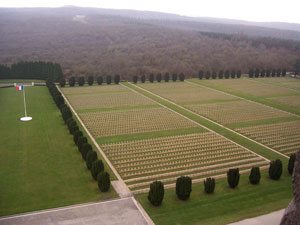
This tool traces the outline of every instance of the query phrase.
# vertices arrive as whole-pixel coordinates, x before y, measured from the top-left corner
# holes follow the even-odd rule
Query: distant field
[[[45,80],[40,80],[24,79],[0,79],[0,83],[19,83],[17,84],[22,83],[29,83],[34,82],[41,83],[45,83]]]
[[[300,118],[284,111],[279,110],[274,107],[247,101],[231,95],[214,90],[217,86],[223,91],[234,89],[234,93],[244,93],[244,95],[256,95],[256,98],[270,98],[271,94],[275,98],[294,98],[288,102],[292,107],[297,108],[298,101],[297,100],[300,96],[296,90],[261,83],[247,78],[241,79],[230,79],[202,80],[196,79],[190,80],[195,83],[183,82],[173,82],[157,84],[146,83],[137,85],[148,90],[182,106],[196,113],[235,130],[247,136],[287,155],[289,155],[297,150],[300,145],[298,122]],[[280,122],[282,122],[280,133],[276,134],[276,126],[271,130],[268,127]],[[260,126],[261,133],[255,135],[255,130],[250,128],[253,126]],[[289,129],[283,127],[290,125],[292,125]],[[264,132],[267,128],[270,132]],[[290,94],[293,96],[285,96]],[[207,88],[206,86],[213,88]],[[191,101],[188,100],[190,97]]]
[[[18,91],[14,88],[0,88],[0,103],[1,107],[0,116],[0,141],[1,145],[0,164],[0,216],[69,205],[117,197],[117,194],[112,190],[104,194],[100,194],[97,184],[93,179],[74,143],[72,137],[69,133],[62,119],[59,111],[55,105],[46,87],[26,87],[27,110],[29,115],[33,117],[33,120],[29,122],[20,122],[19,119],[24,113],[23,98],[22,92]]]

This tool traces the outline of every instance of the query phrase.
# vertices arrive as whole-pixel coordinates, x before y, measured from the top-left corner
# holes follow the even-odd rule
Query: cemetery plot
[[[139,109],[123,110],[100,112],[81,113],[80,116],[81,118],[93,135],[95,137],[111,136],[118,135],[138,133],[147,132],[178,129],[193,127],[197,127],[198,125],[188,120],[183,117],[164,108],[147,108]]]
[[[300,121],[289,121],[291,122],[278,123],[253,126],[241,128],[238,128],[235,130],[272,148],[281,152],[287,155],[294,153],[300,148]]]
[[[273,85],[265,83],[262,83],[246,78],[244,79],[240,79],[216,80],[202,81],[209,84],[216,85],[216,86],[226,88],[226,89],[236,91],[245,94],[249,94],[253,96],[263,96],[282,95],[296,94],[299,93],[295,90],[293,90],[283,87],[278,87],[280,86],[274,87],[274,85]],[[257,78],[260,79],[262,78]]]
[[[300,95],[296,96],[285,96],[279,97],[267,98],[270,100],[281,103],[282,104],[291,106],[300,107]]]
[[[262,105],[242,100],[241,101],[227,102],[214,103],[206,104],[200,104],[186,105],[185,107],[199,114],[209,118],[219,123],[223,124],[227,124],[260,120],[276,118],[285,117],[291,116],[288,113]]]
[[[85,94],[102,93],[121,92],[128,92],[128,89],[120,85],[99,85],[95,86],[91,86],[75,87],[68,87],[62,88],[63,91],[65,95],[71,95],[73,94],[78,95]]]
[[[298,79],[287,77],[283,77],[285,78],[260,78],[259,80],[266,83],[269,83],[285,87],[294,89],[300,91],[300,80]]]
[[[142,96],[137,95],[136,93],[132,92],[128,92],[106,93],[93,94],[77,95],[69,95],[68,98],[76,110],[91,109],[109,108],[116,107],[132,106],[143,105],[154,105],[154,103],[150,100]]]
[[[204,132],[185,135],[149,139],[102,145],[101,147],[110,159],[128,186],[132,190],[139,190],[148,187],[151,182],[155,180],[160,180],[166,183],[175,183],[177,178],[182,175],[188,175],[194,179],[206,177],[221,174],[225,174],[229,168],[239,168],[242,170],[247,169],[253,166],[263,166],[268,165],[267,161],[247,150],[211,132]]]

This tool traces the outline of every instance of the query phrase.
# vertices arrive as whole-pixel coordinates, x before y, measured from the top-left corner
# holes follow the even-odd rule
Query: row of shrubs
[[[79,128],[79,127],[74,119],[70,108],[65,104],[64,99],[59,91],[52,81],[47,80],[46,84],[50,93],[54,100],[57,106],[61,110],[62,117],[69,130],[70,134],[72,134],[74,142],[77,146],[83,158],[86,162],[86,166],[91,172],[91,174],[94,180],[97,180],[100,191],[105,192],[109,190],[110,186],[110,177],[108,173],[104,171],[104,165],[102,161],[98,159],[97,152],[93,151],[92,146],[88,143],[87,138],[83,136],[83,132]]]
[[[148,78],[149,82],[153,83],[156,79],[157,82],[161,82],[162,80],[162,78],[165,82],[169,82],[171,78],[173,82],[176,82],[178,78],[180,81],[184,81],[185,77],[184,73],[180,73],[179,76],[177,73],[173,73],[171,77],[170,78],[170,75],[167,71],[164,75],[163,77],[161,73],[159,73],[155,76],[153,73],[150,74]],[[135,75],[135,76],[132,77],[132,81],[133,83],[137,83],[139,79],[139,77]],[[146,79],[146,76],[144,75],[143,74],[140,78],[141,82],[144,83],[145,83]]]
[[[187,176],[182,176],[176,179],[176,193],[177,197],[181,200],[185,200],[189,199],[192,188],[192,179]],[[157,206],[161,205],[164,197],[164,184],[160,181],[155,181],[150,184],[150,189],[148,195],[148,199],[152,205]],[[273,180],[279,180],[282,174],[282,162],[278,159],[270,162],[269,171],[269,177]],[[229,187],[233,189],[237,187],[239,183],[240,177],[239,169],[238,168],[234,169],[229,169],[227,172],[227,180]],[[249,177],[249,182],[254,185],[259,184],[261,177],[261,175],[259,167],[252,167]],[[215,178],[206,178],[203,183],[204,185],[204,191],[208,194],[213,193],[215,188]],[[296,157],[296,154],[291,154],[288,165],[288,170],[289,174],[292,174]]]
[[[270,70],[261,70],[257,69],[255,70],[251,69],[250,71],[249,69],[249,76],[250,78],[267,77],[281,77],[279,76],[285,77],[286,75],[286,69],[281,70],[281,69],[274,70],[276,69]]]
[[[69,80],[69,85],[70,87],[74,87],[76,83],[77,82],[80,87],[81,86],[84,86],[86,81],[85,82],[85,77],[82,76],[78,78],[78,80],[76,81],[76,79],[73,75]],[[93,76],[89,76],[87,80],[88,85],[91,86],[94,84],[94,78]],[[115,84],[119,84],[120,80],[120,75],[115,75],[113,79],[113,80]],[[98,76],[96,80],[98,84],[98,85],[102,85],[103,81],[104,81],[102,76]],[[107,77],[106,75],[106,82],[109,86],[112,82],[112,76],[108,75]],[[61,87],[63,87],[66,85],[66,81],[63,77],[59,82]]]
[[[226,78],[225,79],[233,78],[233,79],[237,77],[238,78],[242,77],[241,76],[241,72],[239,69],[237,72],[234,70],[231,71],[227,70],[225,72],[222,70],[221,69],[218,73],[214,71],[213,72],[209,71],[207,71],[204,73],[205,72],[201,70],[198,74],[198,78],[201,79],[205,78],[206,79],[211,79],[209,78],[216,79],[218,77],[220,79]]]

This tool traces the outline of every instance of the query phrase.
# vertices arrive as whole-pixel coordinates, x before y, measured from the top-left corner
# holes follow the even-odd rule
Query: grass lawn
[[[229,189],[226,179],[216,180],[216,186],[215,193],[210,195],[204,193],[203,183],[193,184],[192,188],[192,192],[189,200],[185,201],[178,200],[174,189],[165,190],[165,194],[163,202],[161,206],[155,207],[150,204],[147,198],[147,194],[141,194],[136,196],[137,200],[141,203],[156,225],[169,225],[174,224],[178,225],[182,224],[186,225],[199,224],[211,225],[216,224],[221,225],[264,214],[287,207],[292,198],[291,183],[291,176],[288,175],[286,167],[284,167],[283,175],[279,181],[274,181],[268,178],[267,171],[262,172],[261,184],[257,185],[253,185],[249,183],[248,174],[241,175],[239,186],[235,189]]]
[[[0,141],[1,145],[0,150],[0,200],[0,216],[69,205],[117,197],[117,195],[111,188],[110,192],[103,194],[99,192],[97,184],[93,179],[73,141],[72,137],[68,132],[67,128],[62,119],[59,111],[53,101],[46,87],[26,87],[26,98],[28,115],[33,117],[33,120],[29,122],[20,122],[19,118],[24,116],[23,96],[21,91],[18,91],[14,88],[0,88],[0,103],[1,107],[0,116]]]
[[[0,83],[19,83],[17,84],[24,83],[29,83],[34,82],[41,83],[45,83],[45,80],[28,79],[27,79],[0,79]]]

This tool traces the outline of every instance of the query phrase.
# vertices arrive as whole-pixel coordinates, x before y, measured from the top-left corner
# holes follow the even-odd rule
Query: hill
[[[0,63],[9,65],[20,60],[39,60],[60,62],[66,75],[114,74],[119,73],[123,79],[130,77],[135,74],[165,72],[183,72],[190,76],[195,76],[200,69],[209,70],[232,69],[241,69],[244,73],[250,68],[284,68],[291,69],[296,59],[300,57],[300,33],[296,24],[294,30],[282,30],[282,26],[289,28],[287,24],[275,26],[281,29],[269,28],[251,24],[247,25],[246,22],[222,20],[218,19],[192,18],[172,14],[126,10],[114,10],[90,8],[64,7],[55,9],[45,8],[9,9],[4,8],[0,9]]]

